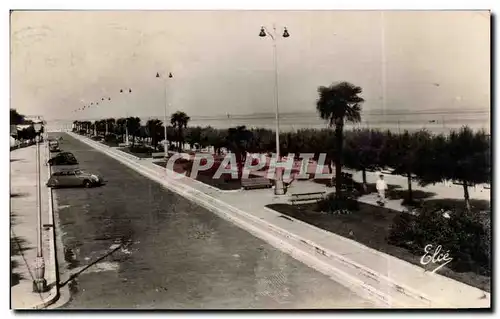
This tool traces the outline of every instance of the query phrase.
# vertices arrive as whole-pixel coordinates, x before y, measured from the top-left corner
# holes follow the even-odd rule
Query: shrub
[[[104,141],[110,143],[118,143],[118,139],[116,135],[114,134],[109,134],[104,137]]]
[[[406,248],[416,255],[423,255],[425,246],[431,243],[433,246],[442,245],[442,251],[449,251],[450,257],[454,259],[448,264],[449,268],[460,272],[469,271],[474,271],[482,274],[489,275],[490,271],[490,232],[485,224],[482,222],[477,214],[468,213],[467,211],[454,211],[449,218],[442,217],[445,208],[435,205],[422,206],[419,216],[413,216],[407,213],[401,213],[394,218],[387,240],[390,244]]]
[[[141,145],[137,145],[133,147],[129,147],[129,151],[133,153],[138,153],[151,154],[152,152],[150,148],[146,146]]]
[[[326,199],[318,203],[318,208],[323,211],[330,213],[348,213],[359,210],[359,202],[348,194],[344,193],[340,199],[336,199],[335,194],[329,194]]]

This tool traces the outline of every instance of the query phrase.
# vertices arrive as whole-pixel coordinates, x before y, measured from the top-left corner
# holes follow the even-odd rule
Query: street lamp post
[[[260,30],[259,36],[264,37],[268,36],[272,39],[273,43],[273,55],[275,75],[274,88],[274,97],[276,108],[276,151],[277,163],[280,162],[280,153],[279,130],[279,105],[278,82],[278,71],[277,48],[276,42],[277,38],[277,34],[275,25],[273,25],[273,32],[269,32],[266,27],[262,26]],[[274,191],[276,195],[284,195],[284,188],[281,171],[282,168],[276,167],[275,172],[275,186]],[[290,36],[286,27],[284,27],[282,37],[286,38]]]
[[[44,277],[45,271],[45,264],[43,255],[42,244],[42,225],[41,202],[41,191],[40,156],[40,150],[39,143],[40,135],[42,128],[42,122],[39,120],[32,125],[36,133],[36,178],[37,196],[36,194],[37,217],[37,256],[35,262],[35,277],[33,281],[33,291],[38,293],[47,291],[47,283]]]
[[[125,142],[127,146],[129,145],[129,141],[128,126],[128,109],[126,112],[126,119],[125,128],[126,138]],[[123,94],[124,92],[124,90],[122,89],[120,89],[120,93]],[[130,88],[129,87],[128,93],[130,94],[132,92]]]
[[[168,114],[167,88],[167,79],[163,77],[164,85],[164,102],[165,100],[164,107],[164,148],[165,156],[167,159],[168,155],[168,149],[167,128],[167,123],[168,125],[167,118]],[[161,76],[157,71],[156,78],[161,78]],[[169,73],[168,78],[173,78],[173,77],[172,73]]]

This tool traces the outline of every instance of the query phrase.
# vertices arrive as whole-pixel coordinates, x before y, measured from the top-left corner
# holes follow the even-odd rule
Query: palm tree
[[[229,128],[227,138],[227,148],[234,152],[236,158],[238,173],[238,179],[241,180],[243,168],[243,164],[246,160],[246,154],[249,149],[251,140],[253,135],[251,131],[247,130],[245,126],[239,126],[235,128]]]
[[[178,111],[171,115],[171,124],[175,127],[173,128],[177,128],[178,134],[179,148],[179,152],[183,151],[182,150],[182,146],[184,141],[183,136],[183,129],[186,128],[190,118],[187,114],[181,111]]]
[[[160,135],[162,132],[162,121],[161,121],[157,119],[149,119],[146,124],[147,134],[151,139],[151,144],[155,149],[156,150],[157,148],[158,142]]]
[[[343,129],[346,121],[356,123],[361,121],[361,104],[365,100],[358,95],[362,93],[362,88],[347,82],[342,82],[337,84],[333,84],[329,87],[321,86],[318,89],[319,98],[316,103],[316,108],[322,119],[329,121],[329,127],[335,127],[335,149],[336,153],[335,160],[335,176],[336,198],[340,198],[342,182],[341,178],[342,166]]]

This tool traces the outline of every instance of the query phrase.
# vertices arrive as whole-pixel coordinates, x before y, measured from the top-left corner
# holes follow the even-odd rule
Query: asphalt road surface
[[[71,298],[63,307],[85,309],[93,308],[172,309],[257,309],[368,308],[374,306],[332,280],[209,211],[194,204],[114,160],[64,133],[51,133],[50,137],[63,136],[60,149],[74,153],[81,168],[104,176],[108,183],[104,186],[88,189],[83,188],[59,189],[54,191],[60,227],[57,231],[63,242],[64,259],[59,256],[60,269],[62,281],[85,266],[98,261],[70,282]],[[119,244],[125,245],[103,259],[98,260]]]

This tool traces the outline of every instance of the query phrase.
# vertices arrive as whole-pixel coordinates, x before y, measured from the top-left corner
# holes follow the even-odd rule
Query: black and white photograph
[[[493,256],[491,195],[493,174],[492,124],[492,11],[486,10],[47,10],[11,10],[9,19],[10,105],[10,310],[383,310],[492,310]]]

